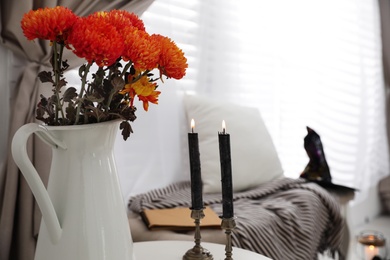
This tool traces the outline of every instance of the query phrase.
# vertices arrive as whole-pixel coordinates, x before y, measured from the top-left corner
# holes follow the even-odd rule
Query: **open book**
[[[150,230],[166,229],[171,230],[189,230],[194,229],[195,226],[194,221],[191,217],[191,211],[189,208],[175,207],[177,208],[161,209],[145,209],[141,214],[143,220]],[[205,217],[200,220],[200,228],[221,228],[221,220],[218,216],[210,207],[206,207],[204,210]]]

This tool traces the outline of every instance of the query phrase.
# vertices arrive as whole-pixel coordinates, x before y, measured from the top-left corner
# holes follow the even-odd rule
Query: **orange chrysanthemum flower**
[[[160,74],[166,75],[168,78],[172,78],[179,79],[183,78],[186,73],[186,70],[188,66],[187,61],[182,50],[169,38],[158,34],[153,34],[155,35],[150,36],[156,41],[160,42],[161,46],[160,45],[161,51],[158,63]]]
[[[110,23],[116,27],[118,31],[122,33],[122,29],[132,26],[138,29],[138,30],[145,31],[145,27],[143,22],[136,14],[123,10],[112,10],[107,13],[107,18]]]
[[[71,10],[62,6],[58,6],[53,8],[41,8],[36,10],[32,10],[25,14],[24,15],[21,21],[21,27],[25,36],[29,40],[33,40],[37,38],[42,39],[59,42],[64,42],[66,39],[69,31],[78,18]]]
[[[143,109],[147,112],[150,104],[157,104],[161,92],[157,90],[157,80],[163,81],[163,74],[169,78],[181,79],[185,74],[188,65],[183,53],[170,38],[159,35],[149,35],[146,31],[143,21],[135,14],[123,10],[99,11],[84,17],[78,17],[65,7],[58,6],[53,8],[40,9],[26,13],[21,21],[21,26],[24,34],[28,40],[40,39],[49,40],[52,48],[51,71],[40,72],[38,76],[41,81],[52,83],[54,96],[45,97],[41,94],[41,102],[37,105],[36,118],[50,125],[86,124],[118,119],[124,119],[120,126],[125,141],[129,136],[131,132],[130,122],[136,120],[134,103],[137,97],[143,104]],[[62,54],[65,47],[73,51],[75,55],[86,60],[89,64],[80,66],[81,87],[78,91],[69,87],[61,100],[62,88],[66,84],[65,71],[69,69],[69,65]],[[95,72],[90,71],[92,63],[96,63],[99,67]],[[154,76],[157,68],[160,73],[159,77]],[[127,63],[123,66],[119,64],[122,60]]]
[[[139,30],[134,27],[128,27],[123,30],[124,34],[125,42],[125,48],[122,57],[125,61],[130,60],[133,62],[135,69],[140,70],[151,70],[158,67],[157,66],[160,55],[160,43],[151,38],[149,34],[144,31]]]
[[[149,103],[158,104],[158,97],[161,92],[159,91],[154,91],[147,96],[138,95],[139,100],[143,102],[143,107],[145,111],[148,111]]]
[[[90,63],[94,62],[99,66],[108,66],[113,64],[122,54],[124,47],[123,37],[119,33],[114,26],[107,22],[104,17],[95,14],[78,20],[75,24],[68,38],[69,44],[73,46],[73,50],[76,55],[85,59]]]
[[[158,104],[158,97],[161,92],[160,91],[156,91],[157,84],[150,81],[150,80],[147,76],[143,76],[135,82],[133,83],[126,84],[124,90],[122,90],[121,94],[123,94],[128,93],[130,98],[131,98],[130,106],[133,106],[134,99],[137,95],[139,99],[139,100],[143,102],[143,107],[145,111],[148,111],[149,103],[150,102],[151,103]],[[133,80],[134,76],[129,76],[129,81]]]

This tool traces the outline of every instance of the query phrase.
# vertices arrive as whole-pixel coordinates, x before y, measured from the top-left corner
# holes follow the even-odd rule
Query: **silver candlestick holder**
[[[194,241],[195,243],[194,247],[188,250],[185,254],[182,259],[185,260],[213,260],[213,257],[211,253],[206,249],[201,246],[200,222],[200,220],[204,218],[205,216],[203,209],[195,210],[196,209],[191,209],[191,218],[194,219],[195,227]]]
[[[232,255],[233,248],[232,247],[232,237],[231,237],[233,229],[236,227],[235,217],[231,217],[233,218],[223,218],[222,217],[221,228],[225,230],[226,237],[225,256],[225,260],[233,260]]]

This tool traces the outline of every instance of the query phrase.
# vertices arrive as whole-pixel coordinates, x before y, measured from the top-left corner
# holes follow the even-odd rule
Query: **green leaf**
[[[85,99],[88,101],[93,102],[97,102],[102,103],[100,102],[104,101],[104,97],[101,97],[96,94],[94,95],[89,95],[85,96]]]
[[[80,65],[79,72],[79,76],[82,78],[86,70],[86,66],[84,63],[81,67]]]
[[[63,60],[62,62],[63,70],[67,70],[69,67],[68,60]]]
[[[122,135],[124,140],[126,141],[128,137],[129,137],[132,132],[133,134],[132,128],[129,122],[127,121],[122,121],[120,125],[120,130],[122,130]]]
[[[74,103],[69,103],[68,108],[67,106],[65,110],[66,114],[66,118],[71,122],[75,122],[76,115],[76,111],[77,111],[73,104]]]
[[[40,120],[42,120],[44,118],[45,112],[46,112],[44,108],[39,106],[36,110],[36,118]]]
[[[60,79],[58,83],[57,84],[56,90],[59,92],[60,92],[60,89],[65,86],[66,86],[67,82],[65,79]]]
[[[135,66],[131,66],[130,70],[130,74],[133,75],[135,75],[136,71],[134,67]]]
[[[49,99],[49,103],[53,104],[57,103],[57,96],[53,94]]]
[[[74,99],[74,98],[78,96],[76,88],[72,87],[68,87],[70,88],[67,88],[63,95],[63,99],[65,102],[69,102]]]
[[[111,81],[112,86],[114,91],[116,92],[121,90],[123,89],[125,85],[125,81],[120,77],[114,77]]]
[[[54,82],[52,78],[52,73],[48,71],[43,71],[39,73],[38,72],[38,77],[41,81],[42,83],[49,82],[53,83],[54,85]]]
[[[105,75],[105,70],[104,72],[103,68],[99,67],[97,71],[96,70],[96,75],[99,79],[103,79]]]
[[[37,105],[46,106],[48,103],[48,101],[46,97],[45,98],[42,94],[40,95],[41,99],[40,103]]]
[[[131,107],[127,105],[125,105],[120,112],[120,113],[125,119],[130,121],[132,122],[137,118],[135,114],[136,110],[137,109],[133,106]]]
[[[86,114],[89,116],[96,118],[96,121],[99,122],[105,121],[106,117],[107,119],[107,114],[103,112],[103,111],[96,107],[91,106],[87,106],[86,109],[88,109],[88,112]]]

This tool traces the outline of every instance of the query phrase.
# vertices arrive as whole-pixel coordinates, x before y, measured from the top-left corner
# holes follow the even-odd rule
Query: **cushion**
[[[230,134],[233,189],[235,191],[243,191],[259,185],[263,183],[283,176],[283,170],[273,142],[257,108],[246,107],[230,103],[213,100],[209,98],[195,95],[184,95],[183,100],[188,124],[190,124],[191,119],[195,119],[195,128],[194,132],[198,132],[203,188],[204,193],[214,193],[221,192],[221,177],[219,151],[218,136],[218,132],[222,132],[222,121],[224,120],[226,124],[226,132]]]

